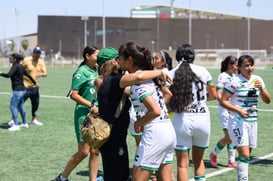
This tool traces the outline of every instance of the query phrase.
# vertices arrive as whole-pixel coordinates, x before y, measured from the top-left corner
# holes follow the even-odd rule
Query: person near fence
[[[159,82],[154,79],[142,83],[133,85],[131,88],[131,97],[132,103],[136,112],[136,117],[137,121],[135,122],[134,127],[136,132],[142,132],[141,140],[137,149],[134,163],[132,179],[135,181],[142,180],[148,180],[154,171],[158,171],[158,176],[160,180],[172,180],[172,165],[174,149],[176,142],[175,132],[171,122],[168,116],[168,112],[164,100],[163,92],[171,96],[171,92],[164,85],[165,82]],[[129,73],[142,72],[146,70],[153,70],[152,59],[151,52],[146,48],[133,42],[128,42],[128,43],[121,45],[119,49],[119,56],[121,68],[126,69]]]
[[[36,85],[36,81],[32,78],[20,63],[21,60],[23,60],[23,56],[19,54],[15,53],[14,53],[9,56],[9,60],[12,65],[8,73],[4,73],[0,72],[0,76],[2,76],[6,78],[11,78],[12,92],[10,103],[10,111],[11,111],[14,122],[8,130],[11,131],[16,131],[20,130],[20,127],[23,127],[28,128],[28,124],[26,120],[26,112],[24,108],[24,100],[25,88],[23,82],[23,77],[24,75],[28,77],[33,84]],[[22,124],[18,125],[18,110],[20,114],[22,119]]]
[[[257,111],[259,96],[264,103],[269,104],[271,100],[270,93],[266,90],[264,80],[259,76],[253,74],[254,68],[254,60],[252,56],[248,55],[241,55],[238,60],[238,74],[234,77],[230,81],[226,83],[224,89],[220,102],[222,106],[230,111],[230,114],[228,124],[228,130],[233,143],[236,147],[238,152],[236,174],[237,172],[237,181],[248,181],[248,168],[251,152],[253,148],[256,148],[257,142],[257,129],[258,109]]]
[[[55,181],[67,181],[70,174],[77,166],[81,161],[89,155],[89,160],[88,164],[89,168],[89,181],[96,181],[99,164],[99,150],[91,148],[88,144],[84,142],[81,135],[80,126],[89,112],[91,108],[94,113],[98,113],[98,105],[96,89],[94,82],[99,76],[97,66],[97,56],[99,52],[98,48],[94,46],[90,47],[88,46],[84,48],[82,56],[83,56],[83,60],[75,72],[73,72],[71,89],[68,95],[72,100],[76,102],[74,113],[74,127],[77,141],[78,145],[78,149],[76,153],[71,156],[66,165],[62,173],[59,174],[55,179]]]
[[[166,79],[166,75],[160,70],[145,71],[136,73],[123,73],[126,69],[124,68],[127,63],[119,59],[119,54],[117,50],[111,47],[102,48],[98,55],[98,60],[99,70],[101,77],[96,80],[96,84],[98,92],[99,110],[99,115],[112,126],[110,138],[100,149],[102,157],[104,177],[104,181],[111,181],[115,180],[122,181],[127,181],[129,177],[129,166],[128,149],[126,141],[128,128],[130,119],[129,116],[129,111],[131,104],[128,98],[126,90],[128,86],[153,79],[159,77]],[[118,104],[122,101],[124,105],[120,112],[119,116],[114,116],[116,115]],[[113,167],[113,163],[117,164]]]
[[[177,139],[177,143],[175,148],[177,160],[177,181],[188,181],[189,157],[190,148],[192,150],[192,160],[194,167],[194,179],[197,181],[201,181],[206,180],[205,171],[205,167],[203,157],[205,149],[209,146],[210,130],[210,113],[207,105],[207,101],[217,99],[217,93],[211,75],[206,68],[193,64],[195,57],[195,52],[192,46],[188,44],[184,44],[179,46],[176,52],[176,60],[180,63],[170,73],[171,77],[173,77],[173,84],[169,87],[173,94],[168,107],[174,112],[173,123],[175,130]]]
[[[47,76],[47,69],[44,62],[40,57],[42,52],[41,48],[37,46],[33,49],[32,56],[26,57],[24,59],[21,63],[26,70],[36,82],[38,78]],[[39,84],[33,84],[33,83],[28,77],[24,76],[24,85],[26,88],[26,92],[24,95],[24,101],[26,101],[30,97],[32,109],[31,107],[32,118],[31,123],[34,125],[39,125],[39,126],[43,125],[43,123],[37,120],[37,113],[40,101],[39,86]],[[14,118],[12,118],[13,119],[9,122],[9,126],[13,124]]]
[[[221,123],[224,134],[224,138],[221,138],[214,147],[209,156],[210,158],[210,164],[211,166],[216,168],[218,167],[217,160],[217,155],[226,145],[227,147],[228,159],[228,167],[231,168],[236,168],[235,154],[235,150],[228,132],[228,126],[229,112],[228,110],[224,108],[219,104],[218,107],[218,116]],[[234,56],[228,56],[221,62],[221,66],[220,73],[217,80],[216,87],[218,98],[219,102],[220,101],[223,91],[223,89],[227,81],[231,81],[230,80],[237,72],[237,58]]]

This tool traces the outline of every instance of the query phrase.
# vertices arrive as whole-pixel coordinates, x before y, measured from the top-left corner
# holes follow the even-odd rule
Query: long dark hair
[[[176,60],[179,61],[185,60],[188,63],[193,63],[193,62],[195,58],[195,52],[193,48],[190,44],[184,44],[180,45],[177,49],[176,54]]]
[[[175,77],[174,75],[173,83],[170,87],[170,89],[173,94],[173,95],[169,103],[169,107],[172,111],[177,112],[183,112],[185,111],[187,106],[189,106],[192,102],[192,83],[194,83],[197,87],[200,82],[203,84],[205,83],[191,70],[190,63],[192,63],[194,59],[194,51],[192,47],[187,44],[185,46],[183,45],[179,48],[177,50],[176,54],[176,58],[178,61],[182,61],[182,62],[179,67],[175,72]]]
[[[86,46],[84,49],[82,54],[83,60],[80,64],[79,67],[86,64],[86,54],[91,55],[97,51],[95,50],[97,50],[99,49],[95,46],[90,46],[92,47]]]
[[[221,63],[221,67],[220,72],[223,73],[221,72],[226,72],[228,68],[228,65],[231,64],[235,64],[237,60],[238,59],[234,56],[227,56]]]
[[[161,51],[159,52],[162,58],[163,59],[164,59],[166,63],[166,68],[167,66],[168,70],[171,70],[173,68],[172,65],[172,58],[168,53],[164,51]]]
[[[152,56],[150,51],[146,48],[134,42],[128,42],[128,43],[121,45],[119,49],[119,54],[120,56],[124,56],[125,59],[129,58],[129,56],[131,56],[133,60],[135,67],[136,65],[139,69],[146,70],[153,70],[154,68],[152,62]]]
[[[151,53],[150,50],[134,42],[128,42],[128,43],[121,45],[119,49],[119,56],[124,56],[125,59],[127,59],[130,57],[132,57],[134,66],[135,66],[142,70],[154,70],[154,68],[152,62],[152,58],[153,58]],[[155,84],[161,87],[162,86],[158,83],[157,79],[154,79]]]

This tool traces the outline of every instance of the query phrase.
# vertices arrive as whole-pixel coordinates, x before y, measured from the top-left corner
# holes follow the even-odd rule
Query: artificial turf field
[[[38,113],[38,119],[45,124],[42,126],[31,126],[16,132],[9,132],[7,123],[11,116],[9,108],[10,93],[11,91],[10,80],[0,77],[0,177],[0,181],[49,181],[59,174],[63,169],[70,156],[77,150],[77,145],[74,131],[73,118],[73,114],[75,102],[65,97],[70,87],[72,74],[75,68],[48,68],[48,77],[39,79],[41,99],[40,100],[40,107]],[[252,152],[252,163],[249,167],[249,181],[254,181],[261,180],[268,181],[272,180],[273,166],[273,134],[272,130],[273,126],[273,108],[272,103],[267,105],[260,101],[259,106],[258,147]],[[236,180],[236,175],[235,170],[227,169],[227,153],[225,148],[218,156],[219,169],[211,168],[208,163],[208,156],[214,145],[223,135],[220,123],[217,117],[216,100],[209,103],[211,115],[211,132],[210,145],[205,153],[204,160],[206,165],[207,181],[217,181],[221,180],[230,181]],[[70,179],[73,181],[84,181],[88,180],[88,173],[87,158],[72,172]],[[265,81],[268,90],[273,97],[273,78],[272,80],[273,70],[270,68],[262,70],[255,70],[255,74],[260,75]],[[130,156],[130,165],[132,165],[134,156],[135,148],[134,140],[129,134],[128,139],[128,144]],[[30,104],[29,99],[25,104],[25,108],[27,112],[27,118],[30,122],[31,117]],[[215,81],[219,73],[219,69],[209,69]],[[189,178],[193,178],[193,167],[190,165],[189,174]],[[7,72],[9,68],[0,68],[0,71]],[[174,170],[176,175],[176,161],[174,156]],[[113,163],[116,167],[119,163]],[[100,164],[100,172],[102,172],[102,168]]]

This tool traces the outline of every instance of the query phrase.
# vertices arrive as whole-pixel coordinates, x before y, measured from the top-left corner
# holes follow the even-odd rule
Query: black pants
[[[32,107],[32,117],[36,117],[37,116],[37,112],[39,105],[39,97],[40,99],[39,91],[39,87],[35,87],[33,88],[28,88],[26,89],[26,93],[24,95],[24,101],[25,101],[29,98],[30,98]]]
[[[127,181],[129,177],[129,167],[128,150],[126,140],[127,132],[124,134],[122,134],[115,129],[112,129],[112,131],[109,139],[100,149],[103,165],[104,181]]]

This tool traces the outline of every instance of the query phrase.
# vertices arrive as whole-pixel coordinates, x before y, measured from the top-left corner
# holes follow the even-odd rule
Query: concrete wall
[[[188,19],[147,19],[106,17],[106,46],[111,46],[118,48],[120,45],[129,41],[134,41],[139,43],[153,51],[157,51],[161,49],[176,49],[179,44],[188,43],[189,39],[189,24]],[[38,44],[45,50],[47,54],[56,54],[59,50],[63,56],[68,57],[81,58],[81,53],[83,49],[84,39],[84,21],[81,20],[81,17],[73,16],[38,16]],[[192,19],[192,45],[197,49],[247,49],[247,19],[230,20],[224,19],[222,20],[218,19],[214,20],[202,19]],[[251,20],[251,49],[264,49],[271,53],[273,49],[273,21],[257,20]],[[87,28],[89,32],[87,39],[87,44],[96,46],[102,48],[102,17],[89,17],[87,24]]]

